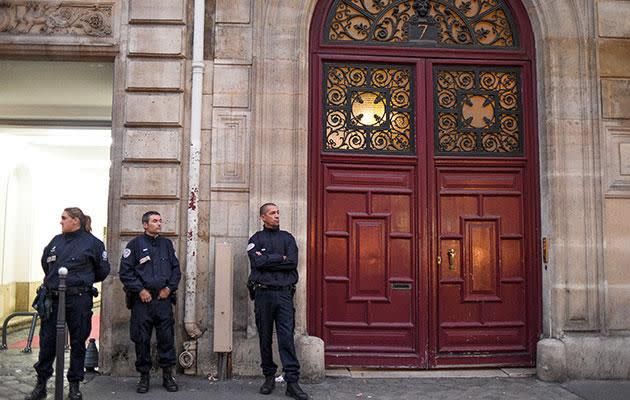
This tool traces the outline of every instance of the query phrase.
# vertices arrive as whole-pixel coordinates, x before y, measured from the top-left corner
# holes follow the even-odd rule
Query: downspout
[[[192,63],[191,119],[189,169],[189,193],[187,217],[187,246],[185,284],[186,284],[184,315],[184,325],[187,333],[193,340],[204,334],[197,323],[196,310],[197,261],[198,223],[198,208],[197,204],[199,191],[200,169],[201,126],[202,114],[202,91],[204,68],[203,52],[204,46],[205,14],[205,0],[194,0],[194,7],[193,56]]]

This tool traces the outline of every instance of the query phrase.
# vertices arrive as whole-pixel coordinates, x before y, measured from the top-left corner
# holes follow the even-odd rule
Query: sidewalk
[[[562,384],[540,382],[532,377],[520,378],[477,377],[473,378],[375,378],[327,377],[323,383],[301,385],[313,400],[327,399],[334,400],[375,400],[379,399],[406,400],[481,400],[630,400],[630,381],[574,381]],[[262,377],[238,377],[230,381],[219,382],[200,377],[176,376],[181,390],[176,393],[168,393],[161,386],[161,377],[157,375],[152,376],[150,393],[141,396],[135,392],[136,377],[116,377],[87,374],[85,383],[81,385],[85,400],[127,400],[143,398],[147,400],[207,400],[211,399],[266,400],[287,398],[284,394],[285,383],[279,383],[271,396],[261,396],[258,392]],[[0,352],[0,399],[21,400],[32,388],[35,378],[32,366],[38,353],[25,354],[13,349]],[[49,381],[48,399],[54,399],[54,378]]]
[[[323,383],[301,385],[313,400],[375,400],[379,399],[406,400],[476,400],[480,399],[497,400],[581,400],[630,400],[630,382],[573,382],[561,385],[541,382],[533,378],[417,378],[371,379],[328,377]],[[151,391],[143,397],[153,400],[157,399],[180,400],[206,400],[210,399],[267,400],[287,398],[284,394],[284,384],[279,384],[272,395],[266,397],[257,393],[263,378],[240,378],[225,382],[211,382],[203,378],[178,377],[180,391],[176,393],[168,393],[160,386],[161,381],[157,375],[152,380]],[[99,376],[85,385],[83,391],[85,400],[102,400],[114,398],[122,400],[143,398],[135,392],[136,378],[116,378]]]
[[[533,377],[512,378],[498,370],[468,370],[457,372],[443,372],[412,371],[405,375],[414,377],[399,377],[405,372],[354,371],[343,373],[336,369],[322,383],[301,385],[313,400],[378,400],[479,400],[630,400],[630,381],[573,381],[561,384],[540,382]],[[135,392],[137,377],[116,377],[87,374],[82,389],[85,400],[137,399],[154,400],[209,400],[213,399],[260,400],[286,399],[284,393],[285,383],[279,383],[271,396],[263,396],[257,393],[263,377],[238,377],[230,381],[219,382],[200,377],[176,376],[181,390],[176,393],[168,393],[161,386],[161,375],[152,376],[150,393],[141,396]],[[31,354],[21,353],[17,345],[27,333],[10,334],[8,342],[14,344],[10,350],[0,351],[0,400],[21,400],[30,392],[35,381],[35,374],[32,367],[37,358],[38,349],[34,348]],[[54,399],[54,378],[49,381],[48,399]],[[459,374],[469,377],[439,377],[445,375],[454,376]],[[66,369],[70,352],[66,352]]]

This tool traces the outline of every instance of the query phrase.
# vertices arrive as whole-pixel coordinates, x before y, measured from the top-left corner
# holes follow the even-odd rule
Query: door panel
[[[488,168],[468,169],[437,167],[436,177],[437,187],[438,253],[442,261],[437,266],[437,359],[458,358],[458,363],[469,357],[473,363],[483,362],[483,356],[505,357],[504,362],[515,359],[515,352],[527,352],[528,338],[526,324],[529,311],[527,307],[525,269],[526,261],[523,256],[524,222],[523,208],[524,204],[523,171],[519,168]]]
[[[312,97],[314,110],[311,173],[309,255],[309,331],[324,339],[326,366],[394,367],[493,366],[528,366],[533,364],[539,321],[537,254],[537,182],[532,114],[524,107],[532,105],[522,84],[530,79],[528,62],[504,60],[401,59],[398,65],[366,58],[359,61],[321,55],[314,58],[313,73],[321,78]],[[395,114],[405,112],[404,125],[396,132]],[[391,103],[399,91],[406,93],[397,102]],[[387,141],[374,140],[384,133],[389,134]],[[410,140],[400,140],[397,132]]]
[[[410,167],[382,167],[333,164],[324,166],[324,202],[326,209],[324,216],[323,288],[324,320],[323,338],[326,344],[327,365],[345,365],[364,364],[364,356],[378,354],[385,358],[403,355],[409,357],[406,365],[417,365],[418,332],[417,319],[417,277],[414,266],[416,250],[414,240],[415,201],[414,196],[415,169]]]

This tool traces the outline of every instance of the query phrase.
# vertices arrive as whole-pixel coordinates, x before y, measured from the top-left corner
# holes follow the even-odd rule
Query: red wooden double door
[[[536,342],[540,324],[537,169],[532,92],[531,63],[518,61],[498,62],[477,59],[457,60],[430,57],[376,59],[319,54],[312,56],[312,118],[311,127],[309,261],[309,332],[324,339],[326,366],[437,368],[451,366],[534,366]],[[365,70],[399,66],[409,73],[411,98],[406,107],[409,126],[405,132],[409,145],[401,151],[354,152],[350,140],[335,152],[335,109],[326,105],[334,102],[335,84],[326,83],[340,75],[354,80],[351,68]],[[509,125],[500,112],[488,113],[488,103],[496,110],[500,106],[501,88],[494,94],[467,83],[452,83],[468,73],[479,86],[488,71],[501,81],[506,72],[516,77],[519,145],[517,154],[462,154],[447,141],[440,133],[448,130],[449,115],[460,120],[458,133],[475,126],[491,130],[492,122]],[[472,96],[449,113],[441,90],[447,86],[451,83],[453,97]],[[343,83],[348,97],[362,91]],[[341,101],[351,105],[343,112],[353,119],[352,99]],[[362,140],[374,142],[375,130]],[[486,142],[473,145],[483,151]]]

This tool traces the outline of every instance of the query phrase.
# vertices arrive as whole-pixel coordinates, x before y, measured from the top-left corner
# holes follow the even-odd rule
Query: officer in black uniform
[[[162,221],[160,214],[156,211],[148,211],[142,217],[144,233],[130,241],[124,251],[121,259],[119,275],[124,287],[131,310],[130,332],[131,340],[135,343],[136,359],[136,370],[142,374],[136,388],[138,393],[147,393],[150,385],[149,373],[152,365],[150,355],[150,343],[153,327],[156,332],[159,365],[163,370],[163,386],[170,392],[177,392],[178,386],[174,379],[172,369],[176,362],[176,356],[174,344],[174,328],[173,307],[175,295],[181,276],[180,267],[172,242],[167,238],[160,236]]]
[[[42,255],[41,264],[45,274],[43,284],[38,291],[39,296],[45,296],[47,305],[46,313],[39,309],[41,318],[40,337],[40,350],[38,360],[34,365],[37,375],[37,383],[31,394],[26,396],[26,400],[36,400],[45,399],[47,395],[46,386],[47,380],[53,375],[53,365],[56,354],[56,320],[58,309],[58,291],[59,281],[58,270],[62,267],[66,267],[68,271],[66,279],[66,321],[70,337],[71,353],[67,378],[69,382],[69,400],[82,400],[82,395],[79,389],[79,382],[84,379],[85,343],[91,331],[92,307],[92,297],[97,295],[96,289],[92,287],[93,283],[103,281],[111,271],[103,242],[91,234],[91,218],[83,213],[78,207],[64,208],[61,219],[62,234],[55,236],[45,248]]]
[[[248,285],[253,291],[256,321],[259,338],[262,371],[265,377],[265,381],[259,390],[261,394],[269,395],[275,387],[275,374],[278,366],[273,362],[272,347],[273,326],[275,321],[280,356],[283,368],[284,379],[287,383],[286,395],[299,400],[309,399],[298,384],[300,367],[296,354],[294,342],[295,312],[293,301],[298,275],[297,269],[298,259],[298,249],[294,237],[289,233],[279,229],[280,215],[277,205],[269,202],[260,207],[260,217],[264,226],[263,230],[256,232],[249,240],[247,251],[251,267],[251,272]]]

